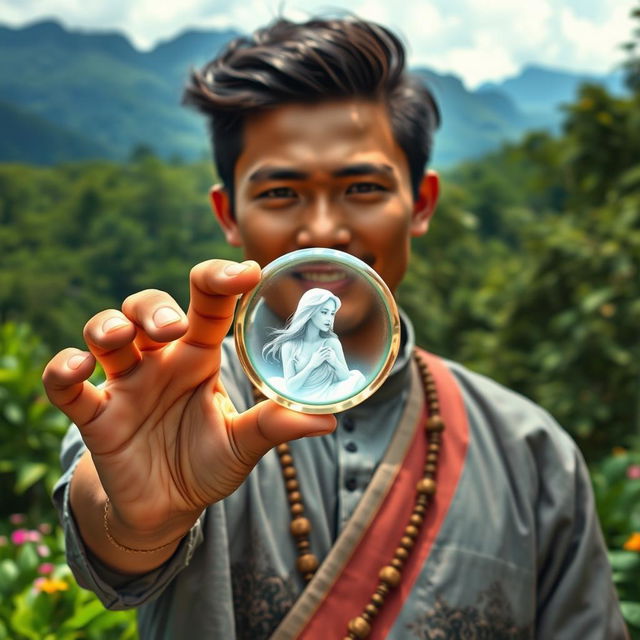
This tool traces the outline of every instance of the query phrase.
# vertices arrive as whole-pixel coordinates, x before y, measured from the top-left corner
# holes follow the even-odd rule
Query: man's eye
[[[294,198],[296,195],[292,189],[288,187],[279,187],[275,188],[269,189],[259,194],[257,198]]]
[[[377,183],[371,182],[358,182],[360,183],[355,183],[349,186],[347,193],[369,193],[377,191],[386,191],[385,187]]]

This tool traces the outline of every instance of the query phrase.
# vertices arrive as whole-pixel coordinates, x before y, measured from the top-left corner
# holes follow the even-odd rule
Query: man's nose
[[[347,218],[343,211],[335,204],[324,198],[319,198],[308,205],[301,218],[297,236],[298,245],[302,248],[309,247],[322,247],[333,248],[344,247],[350,243],[351,235]]]

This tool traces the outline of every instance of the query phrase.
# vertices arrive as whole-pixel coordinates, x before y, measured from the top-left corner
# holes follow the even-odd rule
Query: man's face
[[[359,99],[283,106],[250,119],[245,124],[243,150],[235,166],[235,219],[230,215],[227,195],[215,188],[211,194],[214,209],[230,244],[243,247],[245,256],[264,266],[285,253],[308,247],[326,247],[344,251],[358,257],[377,271],[394,293],[407,269],[410,250],[410,238],[425,233],[437,198],[437,176],[431,172],[424,178],[419,199],[414,204],[406,156],[393,137],[386,105]],[[291,277],[282,293],[287,309],[294,309],[302,293],[312,287],[328,288],[340,296],[342,307],[335,331],[346,332],[357,328],[370,309],[371,297],[355,284],[347,281],[338,269],[312,266]]]

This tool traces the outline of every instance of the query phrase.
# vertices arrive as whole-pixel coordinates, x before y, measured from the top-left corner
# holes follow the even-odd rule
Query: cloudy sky
[[[580,71],[603,72],[610,70],[623,58],[618,45],[628,39],[631,29],[629,14],[637,0],[536,0],[525,2],[514,0],[363,0],[327,2],[286,0],[0,0],[0,23],[21,26],[39,19],[55,17],[68,27],[89,30],[119,30],[125,32],[139,49],[148,49],[159,41],[171,38],[186,29],[196,27],[233,27],[246,31],[263,24],[280,12],[288,17],[301,18],[318,11],[347,10],[395,28],[409,45],[411,64],[429,66],[440,71],[450,71],[462,76],[468,86],[473,87],[486,80],[498,80],[517,73],[524,64],[533,63]]]

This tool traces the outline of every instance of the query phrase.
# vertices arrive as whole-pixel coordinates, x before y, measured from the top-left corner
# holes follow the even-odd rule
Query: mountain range
[[[0,27],[0,161],[45,164],[90,158],[124,159],[142,145],[169,159],[192,160],[209,154],[207,133],[202,117],[180,105],[182,89],[192,68],[199,67],[214,56],[228,40],[242,34],[229,30],[190,30],[147,51],[139,51],[120,33],[71,31],[51,19],[20,28]],[[411,69],[429,83],[443,112],[443,124],[436,137],[434,165],[442,168],[487,152],[531,129],[558,130],[562,120],[561,105],[574,99],[578,87],[584,82],[601,83],[615,93],[623,92],[620,73],[592,76],[528,65],[515,77],[469,90],[457,76],[423,68]]]

